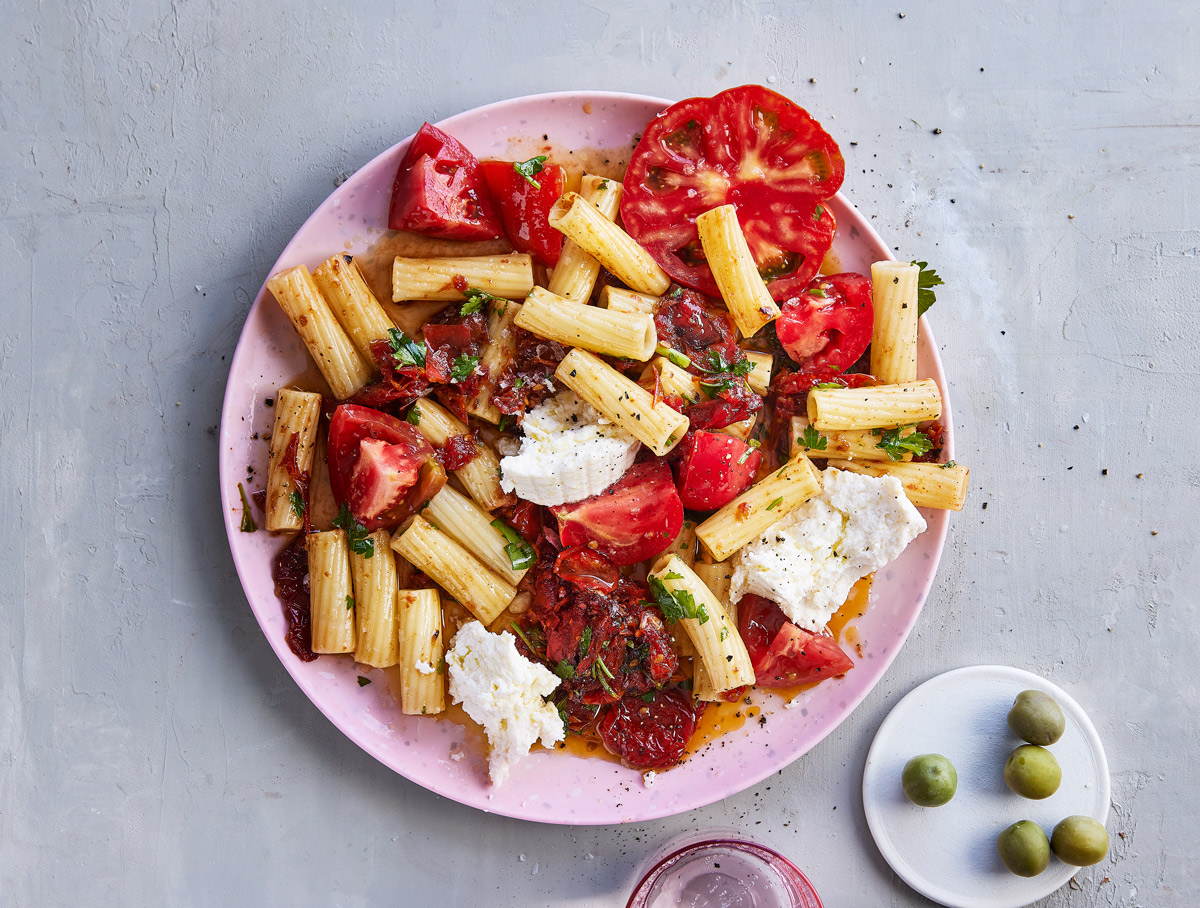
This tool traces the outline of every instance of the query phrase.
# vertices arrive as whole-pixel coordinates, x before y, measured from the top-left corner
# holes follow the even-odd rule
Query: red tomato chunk
[[[547,164],[531,177],[534,182],[517,172],[512,161],[484,161],[481,166],[483,175],[498,209],[505,233],[517,251],[530,254],[541,263],[552,267],[557,264],[563,246],[563,234],[548,224],[549,211],[565,190],[566,172],[560,165]]]
[[[778,339],[791,358],[805,370],[826,369],[841,372],[854,364],[862,355],[871,341],[874,318],[871,283],[867,277],[852,272],[815,278],[802,293],[782,301],[781,313],[775,324]]]
[[[681,761],[704,706],[697,707],[690,696],[677,688],[652,692],[648,701],[641,696],[627,696],[605,712],[596,728],[607,750],[622,757],[628,765],[641,769],[671,767]]]
[[[732,436],[710,431],[699,431],[689,434],[683,443],[683,454],[679,462],[679,495],[685,509],[702,511],[715,510],[730,502],[752,485],[762,458],[761,452],[747,443]]]
[[[739,631],[746,645],[756,677],[756,686],[766,688],[795,686],[841,675],[853,668],[854,664],[832,637],[802,629],[791,623],[776,603],[749,593],[738,602]]]

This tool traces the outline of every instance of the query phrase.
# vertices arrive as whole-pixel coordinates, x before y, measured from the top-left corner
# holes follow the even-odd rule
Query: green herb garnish
[[[826,299],[827,295],[823,288],[818,287],[817,288],[813,288],[807,291],[810,295]]]
[[[355,601],[354,597],[350,595],[345,595],[345,604],[346,610],[352,610],[355,606]]]
[[[451,382],[457,382],[462,381],[469,377],[474,371],[479,362],[479,357],[465,354],[460,354],[453,362],[451,370]]]
[[[681,368],[686,368],[691,365],[691,359],[681,352],[661,344],[658,344],[654,353],[665,357],[673,364]]]
[[[939,466],[943,469],[947,469],[952,468],[956,466],[956,460],[951,460]]]
[[[346,531],[348,542],[352,552],[367,558],[373,557],[375,550],[374,542],[364,525],[355,518],[345,503],[343,503],[336,518],[332,521],[334,526]]]
[[[298,490],[294,489],[289,494],[289,501],[292,511],[298,519],[303,519],[306,507],[305,501],[303,496]]]
[[[421,415],[420,410],[415,407],[410,407],[405,417],[406,422],[414,426],[419,426],[421,419]]]
[[[391,350],[391,355],[400,366],[425,367],[425,349],[423,344],[412,339],[398,329],[392,327],[388,332],[388,340]]]
[[[767,511],[772,511],[783,502],[783,498],[779,497],[772,501],[766,508]]]
[[[727,626],[723,626],[720,633],[719,637],[720,641],[724,641],[728,638],[729,634],[729,629]]]
[[[801,436],[797,439],[799,443],[803,445],[806,450],[827,451],[827,438],[816,430],[812,425],[808,425]]]
[[[583,661],[589,653],[592,639],[592,627],[586,626],[581,635],[579,650],[579,661]]]
[[[532,566],[537,560],[536,553],[531,544],[524,539],[511,527],[499,519],[494,519],[490,525],[501,533],[506,541],[504,550],[510,561],[511,567],[515,570],[520,570]]]
[[[842,389],[846,387],[836,382],[822,382],[813,386],[813,389],[834,390]]]
[[[465,300],[460,309],[460,316],[466,316],[481,310],[488,303],[505,303],[504,299],[496,296],[484,290],[476,288],[469,288],[462,292]]]
[[[642,700],[647,703],[653,703],[655,698],[654,692],[650,691],[640,696]]]
[[[756,439],[750,439],[747,443],[747,450],[739,457],[738,462],[739,465],[745,464],[751,456],[754,450],[760,447],[761,442]]]
[[[696,619],[702,625],[709,620],[709,616],[703,604],[697,605],[691,593],[686,590],[670,591],[663,583],[663,579],[681,579],[681,575],[671,572],[661,579],[652,576],[648,578],[648,583],[655,598],[653,604],[657,605],[668,623],[673,624],[684,618]]]
[[[910,263],[916,265],[920,268],[918,279],[918,316],[923,315],[936,301],[935,291],[931,288],[945,284],[934,269],[928,267],[928,262],[915,261]]]
[[[575,666],[565,660],[558,662],[553,669],[556,674],[561,678],[565,680],[571,680],[575,675]]]
[[[371,683],[371,679],[365,677],[365,676],[360,675],[357,677],[358,685],[361,687],[365,687]]]
[[[906,453],[917,455],[925,454],[933,448],[932,442],[927,435],[910,426],[884,430],[875,429],[874,434],[880,436],[877,447],[885,452],[891,461],[901,461]],[[904,437],[902,434],[905,428],[913,428],[912,433]]]
[[[522,162],[516,162],[512,165],[515,172],[525,179],[535,188],[540,189],[542,185],[533,177],[538,173],[542,172],[544,163],[547,159],[547,155],[539,155]]]
[[[243,508],[240,526],[240,531],[246,533],[256,532],[258,528],[251,511],[250,501],[245,491],[242,483],[238,483],[238,488]]]

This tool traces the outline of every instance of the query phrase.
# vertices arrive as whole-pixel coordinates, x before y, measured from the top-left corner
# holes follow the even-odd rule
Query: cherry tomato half
[[[583,500],[550,508],[558,520],[560,539],[564,547],[594,544],[594,549],[619,566],[632,565],[658,555],[669,547],[681,529],[683,521],[683,506],[672,479],[670,467],[663,461],[650,461],[635,465],[617,482],[599,494]]]
[[[685,508],[703,511],[714,510],[728,503],[752,485],[762,457],[762,452],[738,438],[717,432],[699,431],[689,434],[682,444],[683,453],[679,463],[679,496]]]
[[[626,229],[677,282],[715,296],[718,290],[699,243],[695,217],[723,204],[734,204],[751,252],[775,300],[796,292],[815,276],[832,243],[836,222],[824,201],[836,193],[844,178],[845,163],[836,143],[807,112],[784,97],[759,85],[732,88],[711,98],[691,98],[672,105],[649,124],[634,151],[625,176],[621,215]]]
[[[330,424],[327,460],[332,491],[336,500],[346,505],[357,520],[369,530],[394,526],[409,516],[445,484],[446,475],[431,445],[409,424],[391,415],[363,406],[343,404],[334,411]]]
[[[605,711],[597,725],[597,731],[606,749],[622,758],[629,766],[641,769],[669,767],[679,763],[695,730],[700,713],[690,696],[676,688],[659,690],[645,695],[627,695]]]
[[[388,223],[389,228],[440,238],[458,240],[483,240],[497,238],[502,235],[501,225],[481,173],[478,160],[461,142],[426,122],[413,138],[399,167],[393,186]]]
[[[871,283],[868,277],[854,273],[839,273],[814,279],[802,292],[781,302],[781,313],[775,324],[778,339],[791,358],[808,371],[827,369],[841,372],[854,364],[862,355],[871,341],[874,318]]]
[[[738,601],[739,632],[747,648],[759,687],[788,687],[838,676],[853,668],[854,664],[832,637],[802,629],[791,623],[774,602],[749,593]]]
[[[566,171],[558,165],[545,164],[539,172],[531,176],[536,185],[518,172],[511,161],[484,161],[481,166],[483,175],[498,209],[505,233],[518,252],[531,254],[541,263],[552,267],[557,264],[563,245],[563,234],[548,224],[548,213],[565,190]]]

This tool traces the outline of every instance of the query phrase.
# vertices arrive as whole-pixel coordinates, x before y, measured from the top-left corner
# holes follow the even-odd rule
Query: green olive
[[[1034,877],[1043,872],[1049,864],[1050,856],[1050,845],[1042,828],[1037,824],[1028,820],[1022,820],[1010,826],[1001,832],[997,839],[997,848],[1000,859],[1006,869],[1016,875],[1024,877]]]
[[[1062,775],[1060,766],[1052,753],[1040,746],[1026,744],[1018,747],[1011,753],[1006,762],[1003,773],[1005,782],[1010,789],[1017,794],[1030,799],[1043,799],[1055,793],[1059,787]]]
[[[1018,694],[1008,715],[1007,721],[1012,732],[1022,739],[1032,744],[1044,746],[1053,744],[1061,738],[1065,729],[1065,717],[1060,705],[1049,695],[1039,690],[1026,690]]]
[[[1054,829],[1051,839],[1051,847],[1055,855],[1065,863],[1076,866],[1088,866],[1098,863],[1106,856],[1109,845],[1108,833],[1103,825],[1091,817],[1076,815],[1067,818],[1058,823]]]
[[[925,807],[937,807],[945,804],[953,798],[957,788],[957,774],[955,768],[949,759],[939,754],[925,754],[914,757],[907,762],[902,773],[902,787],[907,797],[915,804]]]

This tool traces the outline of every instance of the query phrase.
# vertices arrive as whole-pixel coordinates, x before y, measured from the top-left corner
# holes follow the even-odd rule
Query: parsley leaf
[[[709,616],[703,604],[697,605],[691,593],[685,590],[669,591],[661,579],[651,576],[648,581],[651,590],[655,597],[654,604],[658,606],[667,624],[673,624],[684,618],[697,619],[701,625],[709,621]],[[666,579],[680,579],[680,575],[673,573],[666,574]]]
[[[925,454],[933,448],[932,442],[926,434],[910,426],[883,430],[876,429],[874,434],[882,436],[877,447],[883,450],[893,462],[903,459],[905,453],[911,453],[915,455]],[[902,435],[905,428],[913,428],[912,433],[906,436]]]
[[[575,675],[575,666],[565,660],[557,663],[554,667],[554,672],[561,678],[565,680],[571,680]]]
[[[357,679],[359,687],[365,687],[371,683],[371,679],[364,677],[366,676],[359,675]]]
[[[508,557],[513,570],[519,570],[530,567],[537,561],[536,553],[531,544],[524,539],[511,527],[499,519],[494,519],[490,525],[502,534],[507,543],[504,548],[505,553]]]
[[[364,525],[358,521],[350,511],[346,504],[342,503],[338,515],[333,521],[334,526],[346,531],[349,544],[352,552],[370,559],[375,553],[374,541],[370,536]]]
[[[582,632],[579,647],[579,662],[586,658],[590,650],[592,638],[592,627],[586,626]]]
[[[725,641],[729,635],[729,628],[726,626],[722,626],[720,633],[719,638],[721,642]]]
[[[469,377],[474,371],[480,360],[479,356],[472,356],[465,354],[461,354],[452,362],[451,375],[451,382],[457,382],[462,381]]]
[[[513,163],[513,167],[514,171],[526,180],[535,188],[540,189],[541,187],[540,183],[533,177],[542,171],[544,163],[547,159],[547,155],[538,155],[526,161]]]
[[[415,407],[410,407],[405,417],[406,422],[414,426],[419,426],[421,419],[421,415],[420,410]]]
[[[816,430],[812,425],[808,425],[801,436],[797,439],[798,443],[803,445],[808,450],[823,451],[827,451],[827,438]]]
[[[839,390],[844,388],[845,386],[837,382],[822,382],[813,386],[813,390],[819,389],[832,390]]]
[[[465,300],[460,309],[460,316],[466,316],[481,310],[485,305],[495,302],[503,303],[505,300],[481,289],[475,288],[469,288],[463,292]]]
[[[647,703],[653,703],[655,698],[654,692],[650,691],[640,696],[642,700]]]
[[[294,489],[289,493],[289,502],[292,510],[298,519],[303,519],[306,507],[303,495],[298,490]]]
[[[246,533],[256,532],[258,528],[252,514],[249,499],[245,491],[242,483],[238,483],[238,488],[241,499],[243,510],[240,525],[240,531]]]
[[[809,295],[818,297],[823,298],[827,297],[825,290],[819,287],[815,287],[806,291]]]
[[[710,350],[704,363],[695,362],[697,368],[711,377],[700,380],[700,387],[710,399],[714,398],[722,391],[734,387],[740,380],[744,381],[746,375],[754,369],[754,364],[748,359],[744,358],[732,363],[727,360],[719,350]]]
[[[915,261],[910,264],[917,265],[920,270],[918,278],[918,316],[922,315],[937,301],[933,287],[943,285],[944,282],[934,269],[928,267],[928,262]]]
[[[388,332],[388,341],[391,348],[391,355],[400,366],[424,367],[425,363],[425,350],[423,344],[412,339],[398,329],[392,327]]]
[[[818,204],[815,208],[814,215],[813,217],[814,221],[819,221],[824,212],[824,210],[822,206]]]
[[[346,610],[350,610],[355,607],[355,602],[354,597],[350,595],[346,595],[345,602]]]
[[[956,466],[956,460],[951,460],[939,466],[943,469],[947,469],[952,468]]]

